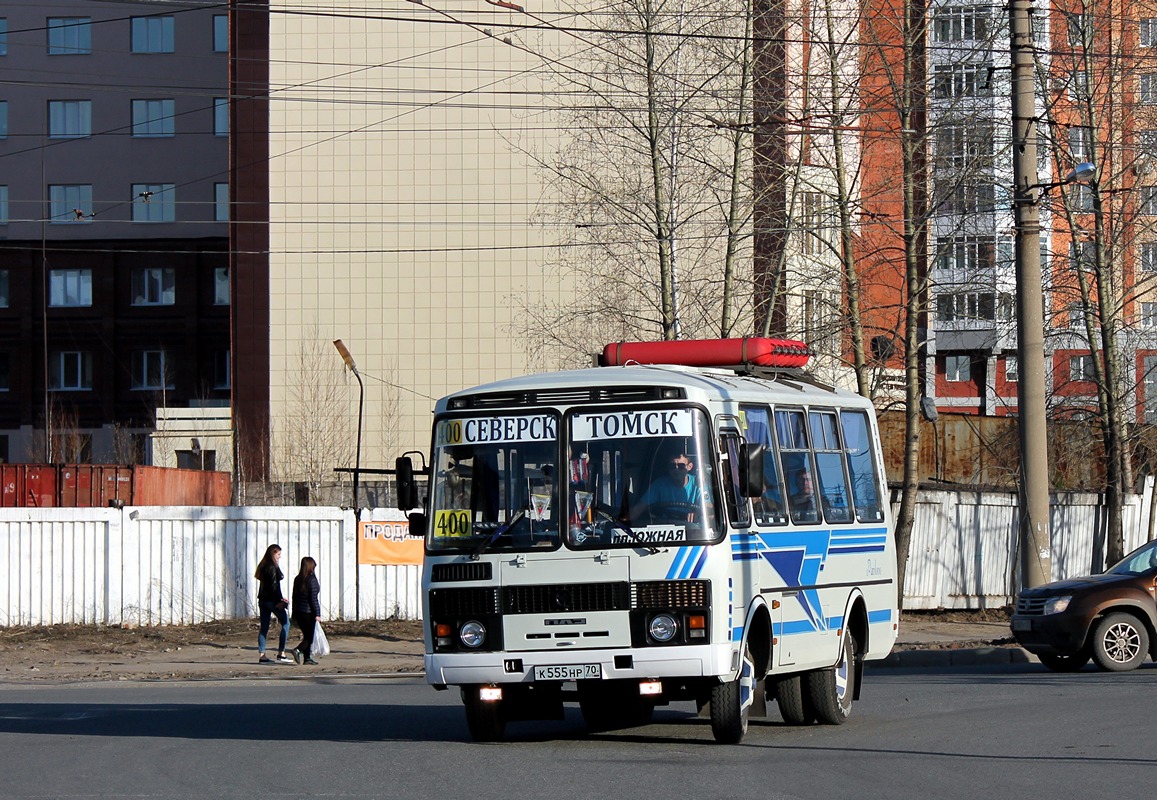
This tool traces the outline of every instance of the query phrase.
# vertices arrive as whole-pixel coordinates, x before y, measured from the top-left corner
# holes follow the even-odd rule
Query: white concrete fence
[[[325,616],[345,619],[420,618],[420,568],[413,566],[357,566],[355,549],[356,527],[353,511],[324,507],[128,507],[121,509],[0,509],[0,626],[68,624],[150,625],[187,624],[255,615],[255,566],[269,543],[280,544],[287,594],[301,557],[308,555],[317,560]],[[907,571],[905,609],[999,607],[1011,602],[1015,593],[1017,525],[1016,497],[1007,493],[924,491],[920,496]],[[1097,494],[1054,494],[1052,507],[1053,577],[1061,578],[1101,569],[1104,550],[1104,517]],[[1151,478],[1143,495],[1128,496],[1125,505],[1126,552],[1151,537]],[[401,520],[399,511],[363,511],[362,519]]]

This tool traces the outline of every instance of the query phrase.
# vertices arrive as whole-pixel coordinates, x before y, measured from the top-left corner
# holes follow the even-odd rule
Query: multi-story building
[[[230,305],[228,247],[228,19],[223,7],[137,2],[74,2],[0,4],[0,236],[0,459],[18,461],[134,461],[228,468],[232,453],[203,449],[189,437],[154,459],[146,439],[157,423],[157,408],[228,404],[230,393]]]

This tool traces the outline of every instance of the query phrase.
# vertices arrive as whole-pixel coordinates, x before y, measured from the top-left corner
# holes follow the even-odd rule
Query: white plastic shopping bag
[[[328,640],[322,627],[320,620],[315,622],[314,637],[313,643],[310,649],[310,656],[316,658],[327,656],[331,652]]]

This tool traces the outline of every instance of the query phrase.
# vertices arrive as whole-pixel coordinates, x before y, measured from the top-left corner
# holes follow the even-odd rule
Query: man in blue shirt
[[[699,509],[702,494],[698,479],[692,472],[695,466],[691,456],[681,453],[671,453],[660,459],[656,466],[663,465],[665,473],[654,477],[651,484],[631,511],[631,519],[638,523],[650,516],[652,521],[690,521]]]

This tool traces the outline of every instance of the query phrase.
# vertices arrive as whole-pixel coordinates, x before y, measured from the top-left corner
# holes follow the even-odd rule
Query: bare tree
[[[321,335],[316,323],[305,328],[298,341],[292,369],[288,376],[288,402],[275,432],[278,447],[274,473],[281,479],[307,482],[315,491],[324,482],[333,481],[335,466],[353,466],[356,422],[351,416],[357,414],[355,393],[351,411],[351,390],[344,378],[341,362],[334,357],[331,342]]]

